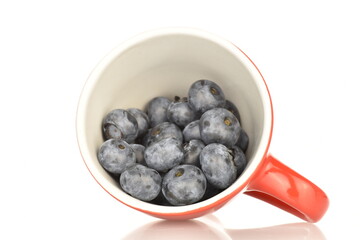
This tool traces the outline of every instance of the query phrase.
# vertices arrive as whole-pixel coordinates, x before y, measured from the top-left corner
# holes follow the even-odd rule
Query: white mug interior
[[[78,106],[76,127],[79,147],[83,158],[89,170],[98,183],[113,196],[122,202],[135,208],[158,213],[177,213],[191,211],[213,203],[229,194],[243,185],[251,176],[264,157],[271,137],[272,123],[272,114],[270,97],[263,79],[258,70],[246,55],[230,42],[212,34],[200,30],[184,28],[166,28],[143,33],[121,44],[110,52],[95,68],[89,77],[83,89]],[[238,108],[241,116],[241,125],[249,135],[250,142],[246,155],[249,162],[245,170],[235,183],[219,194],[207,200],[190,205],[173,207],[156,205],[138,200],[130,196],[121,190],[118,181],[113,179],[101,166],[97,159],[97,152],[104,140],[102,136],[101,125],[103,117],[110,111],[118,108],[125,109],[133,107],[145,109],[148,102],[154,97],[163,96],[173,99],[174,96],[187,96],[188,89],[193,82],[200,79],[206,79],[214,81],[222,88],[227,99],[231,100]]]

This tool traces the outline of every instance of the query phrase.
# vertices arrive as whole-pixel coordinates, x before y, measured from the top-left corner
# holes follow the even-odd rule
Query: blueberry
[[[180,99],[180,97],[176,96],[174,101],[173,102],[169,104],[167,111],[167,119],[171,122],[175,123],[178,126],[182,128],[186,126],[187,124],[191,122],[197,118],[197,114],[196,113],[190,106],[187,101],[187,98]]]
[[[237,108],[231,101],[227,100],[226,100],[224,108],[228,110],[233,114],[234,114],[237,119],[238,119],[239,123],[241,123],[240,119],[240,115],[238,110]]]
[[[213,108],[221,107],[225,107],[225,98],[224,94],[222,90],[216,83],[209,80],[198,80],[192,84],[189,90],[188,95],[190,104],[194,110],[200,113],[204,113],[204,112]]]
[[[134,151],[136,158],[136,162],[145,166],[146,166],[146,163],[144,159],[144,155],[145,147],[143,145],[137,144],[130,144],[130,146]]]
[[[163,122],[164,122],[168,121],[167,116],[167,109],[171,101],[167,98],[163,97],[155,97],[157,98],[153,98],[149,103],[147,108],[147,112],[150,122],[150,126],[153,127]]]
[[[194,165],[200,167],[199,158],[200,154],[202,150],[205,146],[203,142],[200,140],[195,140],[196,139],[189,141],[190,142],[184,144],[184,157],[183,164],[187,164]]]
[[[247,162],[245,154],[243,152],[240,147],[236,146],[232,146],[234,147],[230,150],[230,154],[232,155],[234,164],[236,166],[237,170],[237,175],[239,176],[244,170],[246,166]]]
[[[133,150],[128,143],[122,140],[113,139],[109,139],[102,144],[98,152],[98,159],[103,168],[110,172],[115,174],[119,174],[123,172],[127,168],[133,166],[136,162],[136,158],[135,154]]]
[[[127,111],[122,109],[115,109],[107,114],[104,119],[102,124],[105,140],[110,139],[122,139],[129,143],[133,143],[137,136],[138,132],[138,125],[137,121],[134,116]]]
[[[182,133],[178,126],[177,126],[173,123],[167,122],[163,122],[152,128],[147,137],[146,142],[144,142],[144,146],[149,146],[154,143],[158,142],[166,138],[174,138],[178,140],[178,141],[182,143],[183,142],[183,138]]]
[[[193,165],[180,165],[170,170],[165,176],[163,180],[162,188],[162,192],[166,199],[173,205],[179,206],[180,205],[186,205],[194,203],[200,200],[203,196],[205,192],[207,182],[205,177],[201,170],[197,167]]]
[[[142,111],[142,110],[135,108],[130,108],[126,110],[131,113],[135,118],[137,120],[138,126],[138,137],[140,137],[144,135],[147,131],[149,127],[149,119],[145,112]]]
[[[247,134],[243,128],[241,128],[240,135],[238,140],[236,144],[236,145],[240,147],[243,152],[247,152],[246,151],[248,147],[249,142],[249,138]]]
[[[200,155],[200,164],[203,171],[208,181],[215,187],[219,189],[224,189],[230,186],[236,179],[237,173],[237,169],[234,163],[233,158],[230,153],[227,147],[221,144],[216,143],[212,143],[204,147]]]
[[[187,125],[186,126],[183,130],[183,134],[184,140],[185,142],[189,142],[189,141],[194,139],[201,140],[200,130],[199,125],[199,120],[195,120]]]
[[[200,128],[200,133],[202,141],[206,144],[215,143],[220,143],[228,147],[235,145],[239,137],[241,128],[239,122],[235,116],[229,111],[223,108],[216,108],[209,110],[202,115],[199,122]]]
[[[182,145],[180,141],[174,138],[166,138],[154,143],[145,149],[144,156],[146,163],[149,167],[154,169],[160,172],[165,172],[174,167],[178,165],[182,162],[184,155]]]
[[[120,184],[122,189],[129,194],[134,197],[141,200],[146,201],[151,201],[157,197],[161,189],[161,177],[158,172],[154,170],[139,164],[138,164],[130,168],[129,168],[122,173],[120,177]]]

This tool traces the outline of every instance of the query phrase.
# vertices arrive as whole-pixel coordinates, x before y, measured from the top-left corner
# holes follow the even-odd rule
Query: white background
[[[170,1],[2,1],[0,5],[0,131],[1,150],[0,165],[0,239],[357,239],[360,213],[359,181],[360,87],[359,7],[356,1]],[[274,133],[270,151],[279,159],[320,186],[330,197],[330,208],[322,220],[314,225],[305,223],[301,220],[268,204],[241,194],[214,214],[188,222],[164,222],[131,209],[118,202],[104,191],[93,179],[84,165],[77,147],[75,128],[76,107],[83,86],[90,72],[101,58],[119,43],[143,31],[166,26],[196,27],[219,35],[235,43],[254,61],[267,81],[273,99],[275,118]]]

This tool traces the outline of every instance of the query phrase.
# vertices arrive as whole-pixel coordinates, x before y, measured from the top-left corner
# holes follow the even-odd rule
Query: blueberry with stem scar
[[[205,112],[200,119],[199,125],[200,127],[200,133],[202,141],[206,144],[215,143],[220,143],[228,147],[235,145],[240,135],[240,130],[241,128],[239,122],[235,116],[229,111],[223,108],[215,108]]]
[[[136,162],[136,157],[134,152],[130,145],[123,140],[109,139],[102,144],[98,152],[98,160],[101,166],[109,172],[116,174],[121,174],[127,168],[133,166]]]
[[[189,90],[188,95],[189,103],[195,111],[201,114],[208,110],[213,108],[224,107],[225,105],[225,96],[222,90],[215,82],[208,80],[198,80],[192,84]]]
[[[203,196],[206,190],[206,184],[207,182],[205,177],[201,170],[197,167],[193,165],[180,165],[170,170],[164,177],[162,187],[162,192],[165,197],[171,204],[176,206],[192,204],[200,200]]]
[[[152,128],[147,137],[146,142],[144,142],[144,146],[149,146],[166,138],[174,138],[178,140],[179,142],[183,142],[183,136],[181,131],[178,126],[173,123],[167,122],[163,122]]]

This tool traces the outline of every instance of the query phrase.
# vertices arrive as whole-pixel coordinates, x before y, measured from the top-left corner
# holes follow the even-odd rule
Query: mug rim
[[[259,70],[252,60],[239,48],[228,40],[206,31],[194,28],[174,27],[151,30],[138,34],[124,42],[120,44],[109,52],[106,56],[101,59],[90,74],[83,87],[79,100],[76,115],[76,130],[78,146],[83,160],[90,173],[99,185],[108,193],[117,200],[130,207],[148,214],[166,218],[170,216],[195,215],[223,205],[233,197],[239,193],[245,190],[246,187],[259,170],[267,155],[272,136],[273,126],[273,109],[272,102],[269,90],[264,78]],[[209,199],[189,205],[181,206],[166,206],[158,205],[141,201],[132,197],[125,200],[116,196],[106,188],[106,180],[97,173],[87,161],[91,158],[89,152],[86,146],[85,133],[82,124],[85,120],[85,109],[91,93],[97,81],[108,65],[117,57],[129,48],[148,39],[162,36],[173,35],[179,34],[195,36],[214,42],[226,49],[236,56],[246,67],[250,72],[255,82],[260,93],[262,100],[264,112],[264,126],[263,131],[258,149],[254,154],[252,162],[238,179],[231,186]]]

